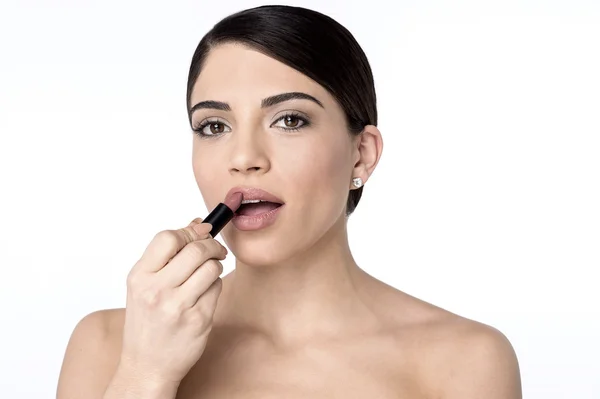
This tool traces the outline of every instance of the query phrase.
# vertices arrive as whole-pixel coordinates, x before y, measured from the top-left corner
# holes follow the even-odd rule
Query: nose
[[[268,144],[264,134],[259,130],[242,130],[240,129],[233,133],[231,142],[232,146],[230,156],[230,173],[234,175],[237,174],[265,174],[270,168],[270,163],[268,155]]]

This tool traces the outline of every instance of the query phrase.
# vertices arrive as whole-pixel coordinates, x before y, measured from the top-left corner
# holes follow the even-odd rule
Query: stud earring
[[[355,187],[360,188],[363,184],[363,182],[361,178],[360,177],[356,177],[354,178],[353,179],[353,184]]]

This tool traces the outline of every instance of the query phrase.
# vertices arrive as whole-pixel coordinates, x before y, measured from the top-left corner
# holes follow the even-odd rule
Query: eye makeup
[[[295,111],[285,111],[282,115],[277,118],[269,127],[276,127],[283,131],[294,132],[311,125],[310,119],[302,113]],[[217,137],[232,130],[226,125],[226,123],[218,118],[206,118],[199,122],[194,124],[192,129],[194,133],[203,139],[213,137]],[[281,121],[283,121],[284,125],[289,121],[296,122],[294,126],[273,126]],[[207,127],[211,128],[221,126],[224,128],[218,128],[218,132],[211,131],[211,133],[206,132]],[[226,131],[228,127],[230,129]]]

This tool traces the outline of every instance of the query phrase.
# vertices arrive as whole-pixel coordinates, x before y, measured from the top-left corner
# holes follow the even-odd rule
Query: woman
[[[376,97],[369,61],[350,33],[331,18],[307,9],[283,6],[265,6],[242,11],[219,22],[201,41],[193,57],[188,80],[187,107],[193,132],[193,168],[196,181],[209,210],[233,193],[241,193],[244,200],[233,221],[222,230],[222,237],[237,259],[235,271],[219,279],[227,250],[208,234],[212,226],[197,218],[188,227],[158,233],[128,275],[127,308],[93,312],[78,323],[69,342],[58,384],[58,398],[296,398],[319,397],[362,398],[521,398],[518,363],[511,345],[498,330],[451,313],[399,291],[370,276],[355,263],[348,245],[346,224],[380,158],[383,145],[377,125]]]

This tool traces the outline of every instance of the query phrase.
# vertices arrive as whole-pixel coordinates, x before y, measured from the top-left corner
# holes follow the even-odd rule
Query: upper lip
[[[259,188],[251,187],[234,187],[227,193],[227,197],[235,193],[242,193],[243,197],[243,200],[261,200],[281,204],[285,203],[283,201],[274,195],[266,191]]]

